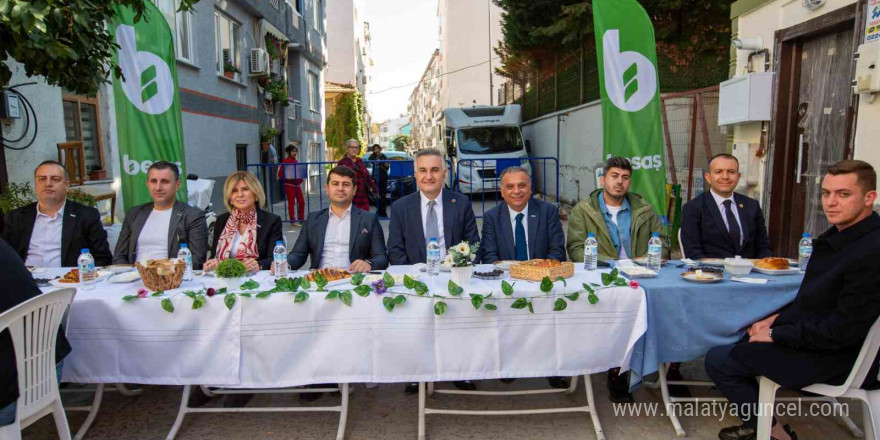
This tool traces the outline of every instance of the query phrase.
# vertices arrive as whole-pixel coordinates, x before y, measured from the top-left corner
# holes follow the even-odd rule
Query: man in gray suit
[[[176,193],[180,187],[179,170],[175,164],[165,161],[159,161],[149,166],[146,185],[154,202],[132,207],[126,215],[115,250],[113,262],[117,264],[132,264],[137,261],[144,262],[149,259],[176,258],[181,243],[186,243],[192,254],[193,269],[201,269],[206,259],[207,247],[207,231],[204,212],[185,203],[176,200]]]
[[[296,270],[303,266],[309,257],[311,262],[310,269],[330,267],[344,269],[350,272],[364,272],[384,269],[388,267],[384,234],[376,215],[353,206],[352,202],[357,188],[356,175],[353,169],[342,165],[333,168],[328,174],[326,190],[331,206],[322,210],[310,212],[287,259],[291,268]]]

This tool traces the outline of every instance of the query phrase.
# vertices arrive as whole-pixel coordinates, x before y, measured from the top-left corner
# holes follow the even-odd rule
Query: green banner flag
[[[117,136],[121,170],[122,195],[126,212],[132,206],[152,201],[146,186],[146,177],[149,166],[156,161],[164,160],[177,164],[181,172],[182,185],[176,199],[183,201],[187,200],[181,112],[178,93],[174,46],[171,31],[164,17],[152,2],[146,0],[144,16],[135,24],[135,14],[129,7],[115,6],[116,14],[108,24],[111,33],[120,47],[112,58],[121,68],[124,78],[113,78],[113,85],[117,124]]]
[[[633,167],[633,174],[631,191],[640,194],[662,216],[666,215],[665,196],[666,173],[664,163],[663,140],[655,43],[653,26],[646,12],[636,0],[593,0],[592,4],[599,71],[603,125],[604,155],[629,158]]]

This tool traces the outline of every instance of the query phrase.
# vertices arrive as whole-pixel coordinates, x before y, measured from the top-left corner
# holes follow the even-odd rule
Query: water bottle
[[[803,233],[802,238],[799,243],[799,253],[798,264],[799,272],[804,273],[805,271],[812,253],[812,241],[809,233]]]
[[[179,251],[177,256],[178,260],[183,260],[185,263],[185,271],[183,275],[183,281],[191,281],[193,277],[192,252],[188,249],[188,245],[185,243],[181,243]]]
[[[97,273],[95,267],[95,261],[93,257],[90,253],[89,249],[83,248],[77,262],[79,274],[79,289],[88,290],[94,289],[97,277]]]
[[[647,268],[656,272],[659,272],[662,261],[662,242],[658,233],[654,232],[648,244],[647,263]]]
[[[275,273],[275,280],[279,279],[286,278],[288,274],[287,251],[282,241],[276,241],[276,245],[273,252],[273,261]]]
[[[427,259],[428,272],[431,276],[435,276],[439,274],[439,269],[441,262],[441,251],[440,246],[435,237],[431,237],[428,244],[426,249]]]
[[[595,233],[589,232],[584,244],[584,270],[592,271],[597,269],[598,261],[598,243],[595,237]]]

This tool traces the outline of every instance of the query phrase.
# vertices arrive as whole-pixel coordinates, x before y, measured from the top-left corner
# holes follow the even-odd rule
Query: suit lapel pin
[[[364,228],[362,231],[363,234],[367,234],[369,233],[368,229]]]
[[[456,203],[456,199],[452,198],[454,199],[451,199],[451,203],[454,203],[452,204]]]
[[[532,218],[535,218],[537,216],[533,214],[529,216]]]
[[[744,208],[744,205],[742,204],[740,204],[738,205],[740,209]]]

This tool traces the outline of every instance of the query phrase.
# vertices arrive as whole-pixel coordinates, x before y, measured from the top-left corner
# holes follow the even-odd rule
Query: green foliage
[[[230,258],[220,262],[216,269],[216,276],[219,278],[241,278],[247,274],[247,270],[244,264],[240,261],[234,258]]]
[[[284,107],[289,106],[289,100],[285,82],[283,78],[277,78],[277,79],[266,82],[264,86],[264,90],[269,93],[273,102],[278,102]]]
[[[101,85],[107,83],[111,72],[117,77],[123,76],[120,67],[111,61],[111,54],[117,47],[105,23],[114,15],[113,7],[117,5],[130,6],[136,14],[135,19],[164,19],[161,15],[156,17],[144,16],[148,0],[0,0],[0,61],[10,57],[23,64],[27,76],[43,76],[50,85],[65,87],[77,94],[91,96],[97,93]],[[12,74],[8,65],[0,62],[0,86],[8,85]],[[200,0],[180,0],[180,10],[189,10]]]
[[[362,146],[366,144],[366,125],[364,121],[364,110],[365,110],[363,98],[358,92],[346,94],[339,98],[333,110],[332,115],[327,118],[326,123],[326,135],[327,145],[333,149],[334,153],[334,158],[327,158],[327,160],[334,160],[340,158],[344,155],[344,142],[349,139],[356,139],[360,141]]]
[[[240,285],[240,289],[245,290],[253,290],[259,287],[259,283],[254,280],[249,280]]]
[[[10,211],[35,202],[37,201],[36,195],[29,182],[22,184],[18,184],[10,182],[7,187],[6,191],[0,193],[0,210],[5,214]],[[67,199],[90,207],[97,207],[97,200],[92,196],[78,189],[68,190]]]
[[[280,133],[275,129],[269,126],[263,125],[260,129],[260,142],[272,142],[277,135]]]
[[[412,141],[412,137],[408,135],[399,134],[393,138],[391,142],[393,146],[396,151],[405,151],[407,146],[411,145]]]

